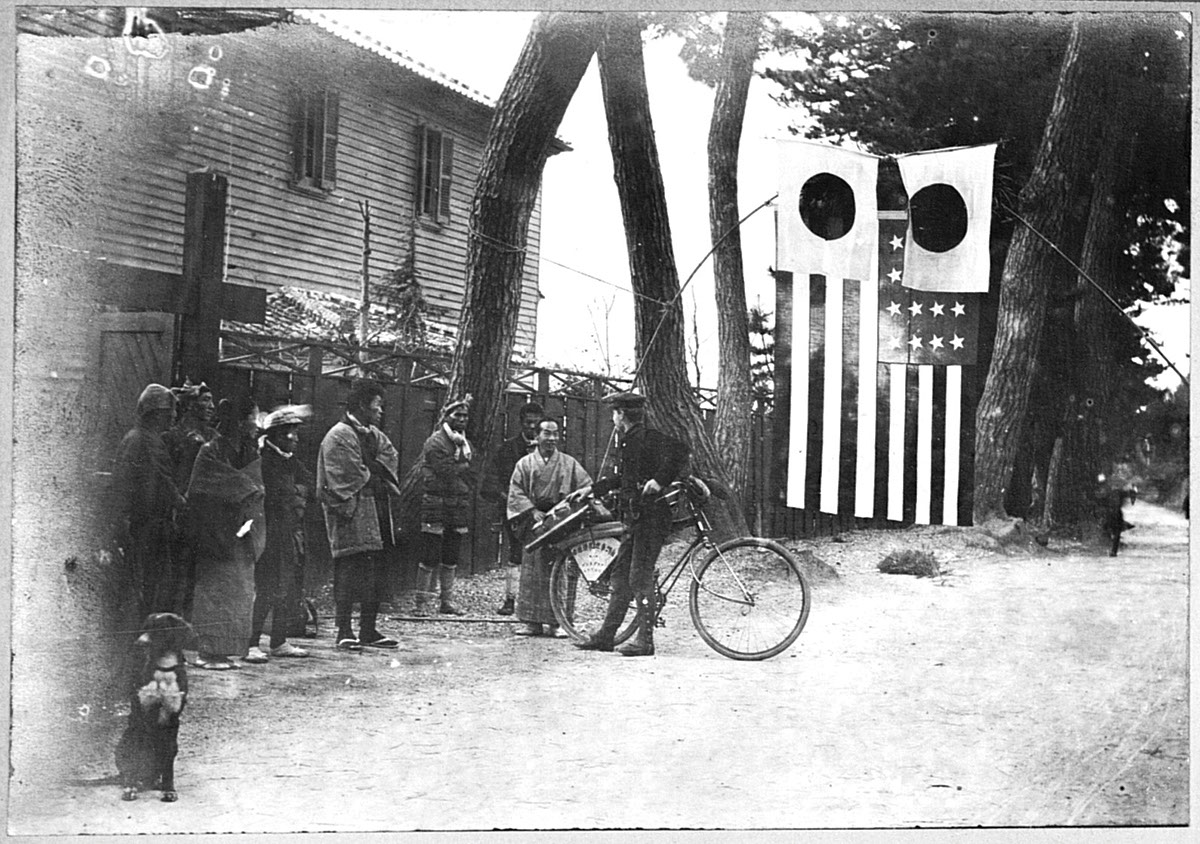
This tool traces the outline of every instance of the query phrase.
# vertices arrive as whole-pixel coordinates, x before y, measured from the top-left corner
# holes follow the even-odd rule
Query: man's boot
[[[653,637],[653,631],[655,623],[655,614],[653,610],[653,596],[643,593],[636,596],[637,606],[636,632],[634,640],[630,643],[616,650],[623,656],[653,656],[655,652]]]
[[[418,617],[428,617],[433,615],[429,606],[434,570],[419,564],[417,574],[415,592],[414,615]]]
[[[620,627],[628,610],[629,596],[627,592],[623,595],[614,592],[610,597],[605,617],[599,629],[582,642],[573,643],[575,647],[582,650],[592,650],[610,652],[614,650],[614,639],[616,632]]]
[[[458,616],[465,615],[464,611],[453,604],[453,590],[456,577],[456,566],[441,565],[440,570],[440,604],[439,613]]]

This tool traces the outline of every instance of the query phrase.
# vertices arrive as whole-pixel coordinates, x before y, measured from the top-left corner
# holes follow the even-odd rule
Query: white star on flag
[[[919,302],[913,301],[908,309],[911,315],[915,317],[922,313],[922,306]]]
[[[944,315],[944,307],[942,303],[936,301],[931,305],[930,310],[932,314],[939,317]]]
[[[961,350],[965,342],[963,338],[955,334],[951,342],[952,347],[956,350]]]
[[[908,343],[911,348],[915,350],[920,348],[923,346],[923,342],[920,336],[916,335],[913,335]]]
[[[901,308],[900,304],[892,301],[887,309],[888,313],[894,316],[899,316]]]
[[[894,283],[900,283],[902,275],[899,268],[893,268],[888,274],[889,279]]]
[[[894,252],[902,248],[903,248],[903,240],[897,236],[893,236],[890,242],[891,247]]]
[[[943,338],[939,336],[935,335],[931,338],[930,345],[931,349],[938,350],[943,348]]]
[[[955,305],[953,306],[952,311],[956,317],[963,316],[965,315],[965,307],[960,303],[956,301]]]

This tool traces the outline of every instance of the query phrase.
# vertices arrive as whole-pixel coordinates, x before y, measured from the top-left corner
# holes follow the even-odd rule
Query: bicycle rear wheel
[[[553,564],[550,580],[550,601],[553,612],[560,625],[574,640],[582,641],[599,628],[606,614],[608,603],[612,590],[607,573],[590,583],[582,573],[573,555],[568,551],[560,555]],[[620,644],[631,636],[635,628],[635,611],[631,606],[622,625],[614,637],[614,644]]]
[[[796,561],[784,547],[771,540],[752,537],[743,537],[721,544],[698,564],[689,592],[689,608],[694,625],[702,639],[721,655],[738,660],[762,660],[779,654],[795,641],[805,625],[810,607],[810,588]]]

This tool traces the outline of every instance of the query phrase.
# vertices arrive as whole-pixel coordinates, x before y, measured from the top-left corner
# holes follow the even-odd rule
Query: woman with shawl
[[[188,490],[188,503],[196,533],[196,575],[192,621],[199,639],[199,666],[211,670],[225,670],[240,667],[232,658],[246,656],[250,636],[253,604],[255,563],[265,546],[264,486],[257,442],[259,413],[256,403],[247,396],[221,404],[222,417],[218,435],[201,449],[195,461]]]

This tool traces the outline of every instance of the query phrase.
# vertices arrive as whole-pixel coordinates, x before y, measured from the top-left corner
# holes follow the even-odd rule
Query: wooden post
[[[369,200],[363,200],[358,202],[363,221],[363,234],[361,284],[361,300],[358,326],[359,344],[359,363],[365,362],[367,353],[366,349],[370,330],[369,312],[370,308],[369,260],[370,252],[370,207]],[[359,374],[365,377],[367,373],[364,367]]]
[[[792,359],[794,352],[792,346],[793,280],[791,272],[775,271],[774,276],[776,285],[775,320],[775,353],[774,386],[775,403],[772,418],[773,435],[772,476],[768,484],[773,506],[786,508],[787,477],[789,457],[789,428],[790,424]],[[798,353],[808,355],[808,349],[800,349]]]
[[[183,284],[175,311],[182,314],[180,337],[179,377],[213,385],[217,384],[221,319],[223,302],[222,287],[225,272],[226,218],[229,180],[217,172],[206,169],[187,173],[186,186],[183,255]]]

